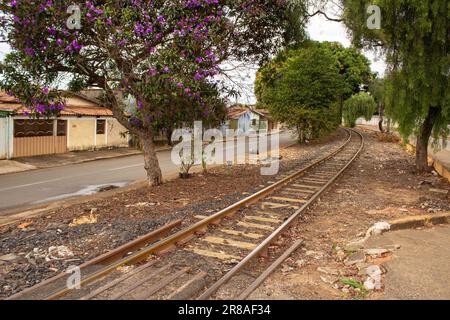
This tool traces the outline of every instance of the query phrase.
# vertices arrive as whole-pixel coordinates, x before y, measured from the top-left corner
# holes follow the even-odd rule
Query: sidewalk
[[[450,274],[449,270],[450,250],[448,243],[450,236],[450,226],[437,226],[429,229],[419,230],[406,230],[390,232],[384,234],[370,239],[366,245],[372,248],[380,248],[392,245],[397,245],[402,248],[395,252],[392,259],[383,264],[387,271],[385,279],[385,289],[384,294],[380,299],[393,300],[415,300],[419,299],[434,300],[446,300],[450,299]]]
[[[37,156],[22,158],[16,158],[13,160],[0,160],[0,175],[5,174],[45,168],[69,165],[104,159],[114,158],[135,155],[143,153],[137,149],[129,148],[116,148],[114,149],[110,149],[91,151],[70,152],[62,154]],[[161,147],[160,150],[167,150],[167,147]]]

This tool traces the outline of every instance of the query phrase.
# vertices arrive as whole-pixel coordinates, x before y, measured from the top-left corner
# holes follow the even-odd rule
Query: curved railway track
[[[208,217],[198,216],[198,222],[167,237],[162,237],[173,228],[179,226],[180,221],[176,221],[165,227],[81,266],[81,288],[77,290],[70,289],[65,285],[69,275],[62,274],[13,296],[9,299],[80,299],[84,300],[97,299],[140,299],[210,299],[222,287],[235,277],[244,272],[259,256],[274,257],[269,247],[305,212],[352,163],[358,157],[364,146],[364,137],[355,130],[344,129],[348,134],[348,138],[343,144],[323,158],[297,171],[282,177],[280,180],[252,195]],[[277,262],[261,274],[256,276],[246,290],[235,297],[245,299],[268,275],[277,265],[300,245],[300,241],[296,241],[288,251],[278,257]]]

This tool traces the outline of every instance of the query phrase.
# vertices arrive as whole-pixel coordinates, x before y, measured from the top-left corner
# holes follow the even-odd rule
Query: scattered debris
[[[98,219],[98,215],[95,215],[91,213],[92,214],[90,214],[86,216],[82,216],[78,218],[75,218],[71,224],[68,225],[71,227],[73,227],[81,225],[89,224],[93,224],[97,223]]]
[[[382,271],[380,267],[376,265],[370,265],[366,270],[366,272],[368,276],[367,280],[364,283],[364,287],[368,290],[380,290],[382,287],[382,280],[381,282]]]
[[[346,266],[351,266],[360,263],[364,263],[366,260],[366,256],[363,251],[359,251],[353,254],[348,258],[344,262]]]
[[[0,256],[0,261],[9,262],[14,262],[21,259],[22,258],[12,253],[11,253],[9,254],[8,254]]]
[[[74,256],[73,252],[66,246],[50,246],[48,250],[48,254],[46,257],[46,261],[57,260],[63,260]]]
[[[139,203],[127,205],[124,207],[129,208],[140,208],[156,206],[157,204],[158,203],[144,202],[139,202]]]
[[[32,222],[25,222],[23,223],[18,225],[17,228],[22,230],[26,229],[34,223]]]
[[[378,235],[382,234],[382,233],[390,230],[391,228],[390,224],[387,222],[377,222],[379,223],[375,223],[371,228],[370,227],[366,234],[366,239],[373,235]]]
[[[339,275],[339,271],[336,269],[331,268],[327,267],[318,267],[317,270],[318,271],[325,274],[332,275]]]
[[[442,189],[432,188],[428,190],[431,192],[441,194],[447,195],[449,194],[449,190]]]

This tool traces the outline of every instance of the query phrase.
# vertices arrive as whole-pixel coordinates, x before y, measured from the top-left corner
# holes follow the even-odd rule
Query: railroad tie
[[[159,269],[152,273],[148,276],[126,288],[126,289],[113,296],[110,300],[117,300],[121,298],[134,290],[145,283],[153,279],[158,275],[170,268],[170,267],[174,264],[170,263],[169,264]]]
[[[254,223],[242,222],[238,222],[238,226],[240,226],[251,229],[251,228],[260,229],[268,231],[273,231],[275,228],[271,226],[258,224]]]
[[[253,250],[256,246],[255,244],[241,241],[239,241],[228,239],[217,237],[207,236],[209,237],[202,238],[201,240],[212,244],[229,246],[234,247],[241,248],[239,249]]]
[[[315,190],[316,190],[320,189],[316,186],[307,185],[301,184],[293,184],[292,186],[294,187],[303,188]]]
[[[82,297],[80,300],[89,300],[97,296],[118,284],[128,279],[150,267],[154,265],[156,261],[152,261],[148,263],[135,269],[124,275],[113,281],[108,283],[105,285],[100,287],[93,291],[89,294]]]
[[[282,197],[271,197],[268,199],[274,200],[286,202],[302,203],[306,203],[307,201],[303,199],[297,199]]]
[[[262,202],[261,207],[262,210],[271,209],[293,209],[295,210],[300,208],[300,207],[295,205],[284,203]]]
[[[198,255],[217,259],[226,261],[235,260],[240,260],[241,258],[237,256],[231,255],[224,252],[215,252],[194,247],[186,247],[188,248],[184,248],[184,250]]]
[[[240,237],[242,237],[256,240],[261,238],[265,236],[260,234],[254,233],[247,233],[234,230],[224,229],[220,229],[219,231],[223,233]]]
[[[250,220],[254,220],[260,222],[277,223],[281,223],[282,221],[282,220],[274,218],[269,218],[257,216],[247,216],[243,219]]]
[[[145,290],[146,292],[142,294],[137,296],[136,300],[147,300],[151,298],[154,294],[170,284],[171,283],[177,279],[190,271],[192,269],[189,267],[187,267],[183,269],[165,278],[164,278],[157,283],[153,285],[149,288]]]

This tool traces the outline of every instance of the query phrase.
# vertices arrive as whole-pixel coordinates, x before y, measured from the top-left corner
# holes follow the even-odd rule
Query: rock
[[[305,266],[306,264],[305,260],[301,259],[299,260],[297,260],[295,264],[297,265],[297,267],[301,268]]]
[[[12,253],[8,254],[0,256],[0,261],[7,262],[14,262],[19,260],[22,259],[22,258]]]
[[[367,238],[373,235],[379,235],[386,231],[389,231],[391,227],[389,223],[387,222],[379,222],[377,223],[376,223],[368,230],[366,234],[366,238]]]
[[[59,260],[63,260],[67,258],[72,257],[75,255],[73,253],[68,247],[64,246],[52,246],[48,248],[48,253],[46,257],[46,261]]]
[[[378,257],[383,256],[383,255],[391,252],[390,250],[386,249],[368,249],[364,250],[365,254],[374,257]]]
[[[368,277],[364,284],[364,287],[368,290],[380,290],[382,286],[381,281],[382,271],[380,267],[376,265],[370,265],[366,270]]]
[[[67,227],[65,224],[59,223],[51,223],[47,224],[47,225],[45,229],[48,230],[54,230],[63,229]]]
[[[353,240],[346,245],[345,248],[346,251],[354,251],[362,249],[364,247],[365,241],[364,239],[357,239]]]
[[[369,265],[371,266],[367,267],[366,272],[368,276],[374,279],[382,275],[382,271],[380,267],[376,265]]]
[[[327,267],[318,267],[317,270],[318,271],[322,273],[324,273],[330,275],[339,275],[339,271],[336,269],[331,268]]]
[[[366,256],[363,251],[358,251],[350,256],[344,263],[347,266],[352,266],[359,263],[364,263],[366,260]]]
[[[337,280],[338,279],[334,277],[324,276],[320,276],[321,279],[324,283],[329,284],[334,284]]]
[[[376,286],[375,285],[375,281],[373,279],[369,278],[364,282],[364,285],[365,289],[370,290],[374,290]]]
[[[339,250],[336,255],[337,255],[337,257],[339,261],[343,261],[345,259],[346,255],[344,251],[343,250]]]

